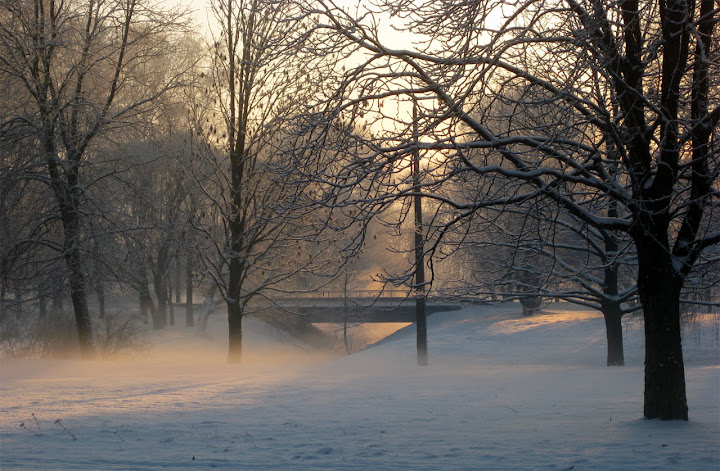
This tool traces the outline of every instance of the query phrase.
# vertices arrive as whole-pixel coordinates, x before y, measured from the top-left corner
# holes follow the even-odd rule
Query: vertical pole
[[[420,182],[420,157],[418,145],[417,104],[413,96],[413,139],[415,146],[413,153],[412,172],[413,184],[415,188],[414,203],[415,227],[414,236],[415,258],[415,284],[414,288],[416,299],[417,352],[417,362],[419,366],[428,366],[427,328],[426,311],[424,257],[422,206],[419,186]]]
[[[178,251],[175,256],[176,260],[175,286],[175,303],[180,305],[181,301],[181,279],[182,275],[181,258]]]

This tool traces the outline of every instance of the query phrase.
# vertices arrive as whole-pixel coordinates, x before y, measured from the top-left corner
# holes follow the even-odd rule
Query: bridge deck
[[[416,318],[415,298],[362,298],[348,299],[337,297],[311,298],[307,297],[298,297],[296,298],[285,298],[278,304],[289,310],[307,317],[311,323],[368,323],[395,322],[414,322]],[[428,300],[426,307],[426,314],[430,315],[435,313],[461,309],[460,303],[436,302]]]

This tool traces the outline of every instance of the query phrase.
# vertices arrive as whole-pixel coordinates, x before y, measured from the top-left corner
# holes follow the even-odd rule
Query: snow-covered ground
[[[603,320],[598,314],[552,304],[540,315],[523,318],[518,304],[470,308],[429,318],[430,367],[415,366],[414,327],[405,328],[369,350],[340,359],[306,354],[304,347],[252,318],[245,322],[247,364],[237,366],[224,363],[225,340],[221,315],[211,319],[208,337],[193,336],[192,329],[173,327],[151,337],[153,348],[147,359],[138,361],[0,360],[0,468],[5,469],[120,470],[220,468],[242,470],[422,470],[720,470],[720,367],[717,317],[709,316],[686,334],[685,345],[690,422],[666,422],[642,419],[642,323],[629,319],[625,324],[626,367],[606,368]]]

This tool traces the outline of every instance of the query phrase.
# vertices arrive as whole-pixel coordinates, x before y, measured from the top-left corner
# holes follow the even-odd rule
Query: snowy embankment
[[[518,304],[492,307],[473,307],[429,318],[430,367],[415,367],[414,329],[410,326],[365,352],[336,360],[304,356],[302,347],[255,320],[246,323],[247,365],[235,366],[222,362],[225,345],[221,318],[214,319],[211,338],[198,338],[182,327],[173,327],[151,339],[155,346],[151,360],[106,362],[2,360],[0,394],[0,464],[3,469],[69,469],[118,470],[223,468],[249,470],[283,469],[426,470],[457,469],[480,470],[720,470],[720,379],[717,317],[708,316],[685,335],[685,345],[690,422],[667,422],[642,420],[642,324],[631,320],[625,322],[626,367],[605,368],[605,338],[601,316],[554,304],[535,317],[522,318]]]

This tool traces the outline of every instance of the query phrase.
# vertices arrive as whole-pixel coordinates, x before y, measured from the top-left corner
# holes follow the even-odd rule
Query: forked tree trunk
[[[55,190],[58,196],[59,210],[63,226],[64,238],[63,244],[64,254],[64,259],[69,271],[69,280],[70,294],[76,323],[80,353],[86,359],[94,357],[92,326],[87,299],[86,282],[84,275],[80,242],[80,229],[81,225],[79,203],[63,188]],[[70,171],[68,184],[77,185],[77,174]],[[60,183],[57,187],[64,185]]]
[[[54,125],[46,121],[44,132],[43,143],[46,156],[51,186],[56,199],[58,212],[62,223],[63,231],[63,257],[69,272],[69,280],[70,294],[76,323],[80,353],[86,359],[94,357],[92,326],[87,299],[86,283],[84,272],[81,242],[82,219],[81,204],[82,195],[79,174],[79,167],[80,155],[68,153],[64,168],[64,177],[60,172],[58,162],[58,154],[55,147]]]

